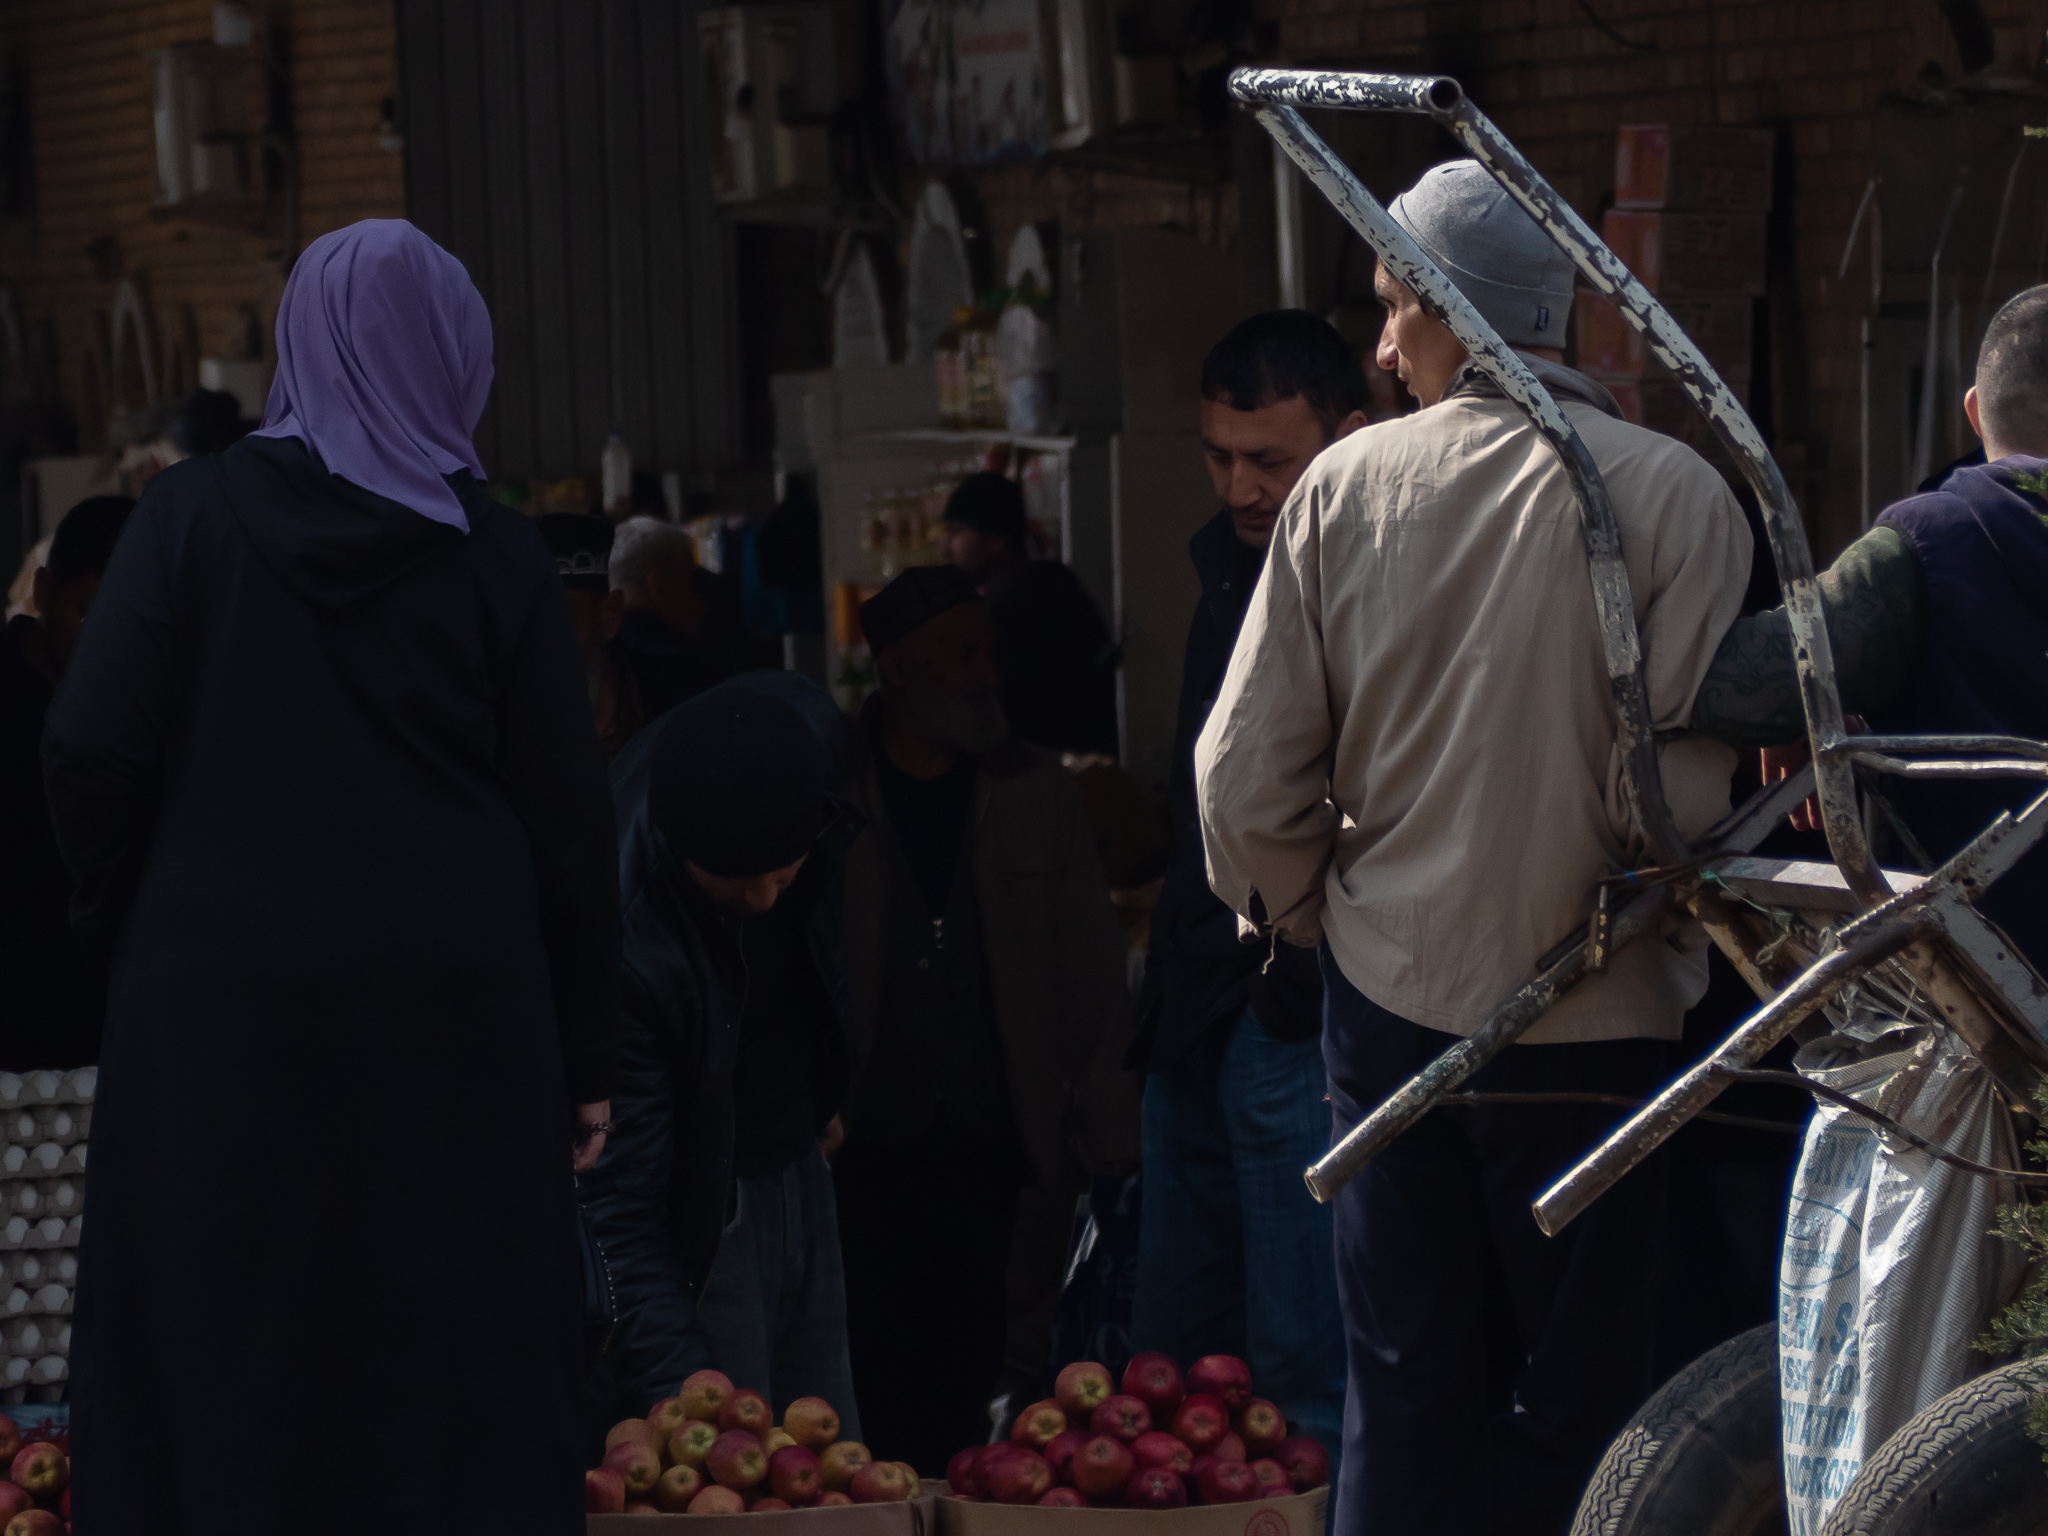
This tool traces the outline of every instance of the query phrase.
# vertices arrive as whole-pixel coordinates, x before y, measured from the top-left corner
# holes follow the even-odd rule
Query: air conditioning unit
[[[707,11],[700,15],[700,55],[706,78],[714,131],[712,178],[717,203],[736,204],[830,192],[829,121],[841,99],[830,5],[808,3],[795,5],[748,5]]]

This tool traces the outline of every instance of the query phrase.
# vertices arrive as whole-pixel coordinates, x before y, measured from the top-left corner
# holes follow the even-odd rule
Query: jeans
[[[840,1413],[842,1439],[862,1439],[848,1351],[846,1299],[832,1173],[815,1149],[778,1173],[738,1180],[738,1215],[724,1237],[697,1306],[698,1321],[708,1339],[711,1362],[738,1386],[759,1390],[779,1415],[793,1399],[821,1396]]]
[[[1232,1025],[1217,1069],[1214,1056],[1199,1052],[1147,1077],[1142,1106],[1143,1184],[1132,1349],[1167,1353],[1183,1365],[1212,1352],[1237,1355],[1249,1364],[1255,1391],[1276,1403],[1296,1431],[1313,1435],[1330,1453],[1334,1475],[1340,1452],[1345,1382],[1330,1212],[1308,1194],[1302,1170],[1328,1149],[1330,1124],[1324,1070],[1316,1041],[1277,1042],[1247,1012]]]
[[[1564,1536],[1585,1483],[1612,1437],[1651,1391],[1665,1164],[1653,1156],[1553,1239],[1541,1235],[1530,1202],[1632,1111],[1618,1106],[1555,1102],[1442,1107],[1410,1128],[1335,1197],[1337,1276],[1343,1302],[1350,1382],[1344,1422],[1345,1469],[1330,1516],[1330,1536]],[[1341,1135],[1456,1038],[1403,1020],[1358,993],[1324,948],[1325,1039],[1336,1131]],[[1671,1051],[1665,1041],[1630,1040],[1511,1046],[1467,1082],[1477,1092],[1591,1092],[1644,1098],[1661,1086]]]

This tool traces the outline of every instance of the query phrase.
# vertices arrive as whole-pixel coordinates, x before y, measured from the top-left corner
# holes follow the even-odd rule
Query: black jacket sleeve
[[[612,1101],[613,1130],[595,1168],[580,1180],[579,1195],[593,1238],[604,1256],[618,1315],[606,1359],[618,1388],[621,1412],[643,1413],[648,1405],[674,1392],[686,1375],[709,1364],[709,1350],[687,1282],[685,1262],[674,1234],[669,1190],[675,1167],[676,1086],[667,1051],[658,1035],[637,1018],[638,1006],[629,1003],[624,1015]]]
[[[574,1103],[598,1102],[612,1096],[618,1037],[620,927],[618,857],[614,817],[568,607],[558,583],[550,579],[540,591],[498,684],[499,758],[534,859],[542,935],[548,951],[569,1096]]]
[[[131,516],[104,575],[65,679],[49,709],[43,747],[45,779],[53,827],[75,883],[71,917],[80,942],[94,965],[107,963],[132,901],[157,811],[182,668],[175,615],[175,586],[166,545],[163,490],[146,498]]]

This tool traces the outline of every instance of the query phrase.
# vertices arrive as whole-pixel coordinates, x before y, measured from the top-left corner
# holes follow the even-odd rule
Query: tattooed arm
[[[1853,544],[1818,578],[1844,712],[1863,715],[1882,708],[1906,679],[1920,647],[1922,592],[1918,562],[1907,539],[1894,528],[1880,525]],[[1695,731],[1737,746],[1769,746],[1802,737],[1805,728],[1786,613],[1782,607],[1737,621],[1724,637],[1694,703],[1690,724]]]

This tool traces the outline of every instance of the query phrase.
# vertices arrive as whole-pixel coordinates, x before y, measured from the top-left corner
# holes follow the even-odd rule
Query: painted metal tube
[[[1867,842],[1854,793],[1853,769],[1823,752],[1845,735],[1831,651],[1804,525],[1785,479],[1746,412],[1676,322],[1449,77],[1375,75],[1325,71],[1244,68],[1233,72],[1229,87],[1234,97],[1253,106],[1270,133],[1276,108],[1288,113],[1324,156],[1335,160],[1292,109],[1381,110],[1428,114],[1451,132],[1545,230],[1596,290],[1610,298],[1697,405],[1756,491],[1782,586],[1794,645],[1795,664],[1819,772],[1817,787],[1830,848],[1851,890],[1867,908],[1891,894]]]

